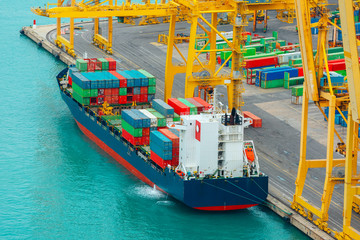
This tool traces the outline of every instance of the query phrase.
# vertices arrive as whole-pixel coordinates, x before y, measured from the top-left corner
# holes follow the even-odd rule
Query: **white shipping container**
[[[158,123],[158,121],[156,117],[157,116],[155,116],[150,112],[145,109],[139,109],[139,111],[145,115],[149,118],[150,118],[150,127],[157,127]]]

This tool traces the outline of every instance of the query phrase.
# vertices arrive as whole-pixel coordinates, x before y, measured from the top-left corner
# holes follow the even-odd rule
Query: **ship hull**
[[[60,91],[63,99],[69,108],[77,124],[82,132],[106,152],[138,178],[147,184],[165,193],[170,195],[190,207],[201,210],[218,211],[241,209],[251,207],[263,203],[267,197],[268,189],[268,176],[219,179],[185,180],[170,169],[161,170],[153,163],[147,160],[146,153],[130,144],[110,130],[108,126],[104,125],[97,120],[96,116],[92,116],[84,107],[80,105],[72,98],[70,94],[64,91]]]

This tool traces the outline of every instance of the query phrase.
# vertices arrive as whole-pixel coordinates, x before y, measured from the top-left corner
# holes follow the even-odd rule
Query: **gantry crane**
[[[172,87],[174,76],[179,73],[185,73],[185,97],[193,96],[194,90],[197,86],[209,86],[226,85],[228,92],[228,104],[229,108],[234,107],[240,109],[243,104],[241,93],[244,91],[242,86],[243,72],[242,74],[243,51],[244,39],[241,33],[247,24],[246,17],[249,14],[257,10],[279,10],[283,11],[287,9],[291,12],[294,8],[294,4],[292,0],[286,0],[260,1],[261,4],[240,0],[176,0],[152,4],[147,0],[145,4],[132,4],[129,0],[125,4],[119,5],[113,0],[96,0],[82,1],[77,3],[73,0],[70,6],[63,6],[63,0],[58,0],[57,8],[50,5],[44,8],[33,8],[32,11],[39,15],[53,18],[57,18],[58,24],[57,38],[56,42],[60,46],[64,45],[71,55],[75,54],[73,41],[74,37],[74,18],[94,18],[94,42],[103,49],[111,53],[112,51],[112,17],[134,17],[141,16],[164,17],[170,16],[170,22],[168,44],[165,73],[165,100],[171,97]],[[186,17],[191,24],[190,32],[188,54],[186,59],[174,42],[176,20],[180,17]],[[217,13],[231,13],[234,17],[233,37],[232,41],[224,37],[217,29]],[[209,42],[200,50],[194,50],[198,25],[208,36]],[[61,18],[70,18],[70,42],[60,35],[60,28]],[[219,69],[216,69],[216,51],[232,51],[231,55]],[[108,18],[108,38],[101,36],[98,31],[99,20],[102,16]],[[223,39],[229,45],[229,49],[216,49],[216,37],[217,35]],[[232,69],[230,74],[220,74],[220,71],[232,57]],[[172,60],[173,56],[174,48],[185,61],[181,64],[173,64]],[[199,55],[206,52],[210,52],[210,60],[207,62],[203,62],[199,59]],[[210,22],[203,16],[206,14],[211,14],[211,20]],[[206,46],[210,46],[210,49],[205,49]],[[203,26],[206,25],[210,30]]]
[[[292,207],[304,216],[318,225],[321,230],[331,233],[327,223],[329,217],[328,213],[335,184],[345,184],[343,232],[334,234],[339,239],[360,239],[360,233],[351,226],[352,205],[359,202],[359,188],[355,186],[360,180],[357,170],[358,140],[358,127],[360,108],[360,80],[357,44],[353,14],[353,1],[339,0],[340,11],[344,41],[344,52],[347,71],[348,94],[341,88],[332,85],[327,62],[327,35],[330,25],[334,25],[329,19],[329,12],[327,8],[327,1],[320,1],[316,4],[310,0],[295,0],[300,45],[301,49],[305,79],[302,111],[300,157],[296,186]],[[328,121],[327,136],[327,150],[325,159],[310,160],[306,158],[307,140],[308,106],[309,100],[313,100]],[[303,196],[303,192],[307,173],[310,168],[326,168],[326,174],[321,202],[321,206],[317,207]],[[335,110],[339,111],[346,122],[346,119],[341,111],[348,110],[346,143],[341,138],[334,127],[335,119]],[[314,58],[312,42],[311,27],[319,27],[317,46],[317,53]],[[339,139],[340,152],[346,153],[344,158],[334,159],[334,137],[335,133]],[[310,7],[316,7],[320,12],[320,19],[318,23],[310,24]],[[336,175],[336,170],[341,167],[345,167],[345,177]],[[324,86],[320,86],[320,79],[326,74],[328,81]],[[323,111],[322,107],[329,107],[328,119]]]

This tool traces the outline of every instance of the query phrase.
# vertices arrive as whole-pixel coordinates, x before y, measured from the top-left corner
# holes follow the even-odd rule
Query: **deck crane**
[[[328,30],[330,25],[334,25],[329,19],[329,11],[326,6],[328,1],[320,1],[314,6],[314,2],[310,0],[295,0],[300,45],[301,49],[305,78],[302,110],[300,160],[296,182],[296,188],[292,203],[292,207],[317,225],[321,229],[329,233],[332,231],[328,226],[327,222],[329,217],[328,213],[335,184],[345,184],[343,232],[335,232],[335,236],[339,239],[360,239],[360,232],[351,227],[352,204],[359,203],[360,188],[356,186],[360,179],[357,171],[358,141],[358,127],[360,108],[360,78],[356,36],[353,16],[353,1],[339,1],[340,11],[344,41],[344,52],[347,72],[348,90],[349,94],[344,93],[341,89],[332,85],[327,62],[326,47]],[[309,99],[314,102],[327,120],[328,124],[327,133],[327,150],[325,159],[310,160],[306,158],[307,139],[308,109]],[[316,206],[305,198],[303,194],[307,172],[312,168],[325,168],[326,174],[320,208]],[[346,143],[341,138],[334,126],[335,110],[338,110],[346,121],[342,111],[348,110]],[[339,159],[334,159],[334,137],[335,133],[339,139],[346,156]],[[312,43],[311,27],[319,27],[317,46],[317,52],[314,58]],[[310,24],[310,12],[309,7],[316,7],[320,10],[320,19],[318,23]],[[340,167],[345,167],[345,177],[336,175],[336,170]],[[325,73],[327,80],[327,84],[320,86],[320,80]],[[328,119],[321,107],[329,107]]]
[[[240,0],[175,0],[153,4],[146,1],[146,4],[133,4],[129,1],[120,5],[114,0],[91,0],[87,1],[83,0],[79,2],[72,1],[70,6],[63,6],[63,0],[58,0],[57,7],[53,4],[49,4],[44,8],[31,8],[35,14],[52,18],[57,18],[58,23],[57,28],[57,41],[58,46],[64,45],[71,55],[75,55],[73,39],[74,39],[74,18],[94,18],[95,31],[94,42],[108,52],[112,52],[112,17],[127,17],[148,16],[161,17],[170,16],[169,33],[165,73],[165,100],[171,97],[173,81],[176,74],[185,73],[185,97],[191,97],[194,93],[194,89],[198,86],[209,86],[226,85],[228,93],[228,102],[229,108],[234,107],[240,109],[243,104],[241,94],[244,90],[242,86],[243,72],[242,74],[243,51],[242,46],[245,40],[241,34],[247,24],[246,20],[246,16],[257,10],[287,10],[292,11],[294,8],[293,0],[286,0],[260,1],[261,4]],[[174,42],[176,20],[180,16],[185,16],[191,24],[187,59],[180,51]],[[217,29],[217,13],[230,13],[234,16],[233,39],[232,41],[224,37]],[[198,25],[207,34],[209,41],[201,50],[194,49]],[[60,29],[61,18],[70,18],[70,42],[61,36]],[[216,69],[216,51],[232,51],[231,55],[220,68]],[[108,18],[108,38],[101,36],[97,30],[99,24],[98,19],[102,17]],[[229,49],[216,49],[216,35],[228,43]],[[233,59],[232,69],[230,74],[220,74],[220,71],[231,58]],[[185,61],[181,64],[176,64],[172,63],[174,48]],[[199,59],[199,55],[206,52],[210,52],[210,60],[207,62],[203,62]],[[206,14],[211,14],[211,20],[209,21],[203,16]],[[210,50],[205,50],[206,45],[210,46]]]

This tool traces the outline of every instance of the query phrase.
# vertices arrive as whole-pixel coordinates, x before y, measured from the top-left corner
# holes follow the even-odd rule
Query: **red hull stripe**
[[[140,172],[129,163],[112,149],[108,146],[91,132],[81,124],[77,121],[75,120],[80,129],[83,133],[100,147],[122,165],[138,178],[147,184],[153,187],[154,183],[152,182]],[[165,193],[167,193],[164,191],[156,186],[157,189]]]
[[[232,210],[236,210],[240,209],[249,208],[257,205],[259,204],[250,204],[246,205],[237,205],[223,206],[219,206],[201,207],[194,207],[194,208],[199,210],[214,211],[221,211]]]

